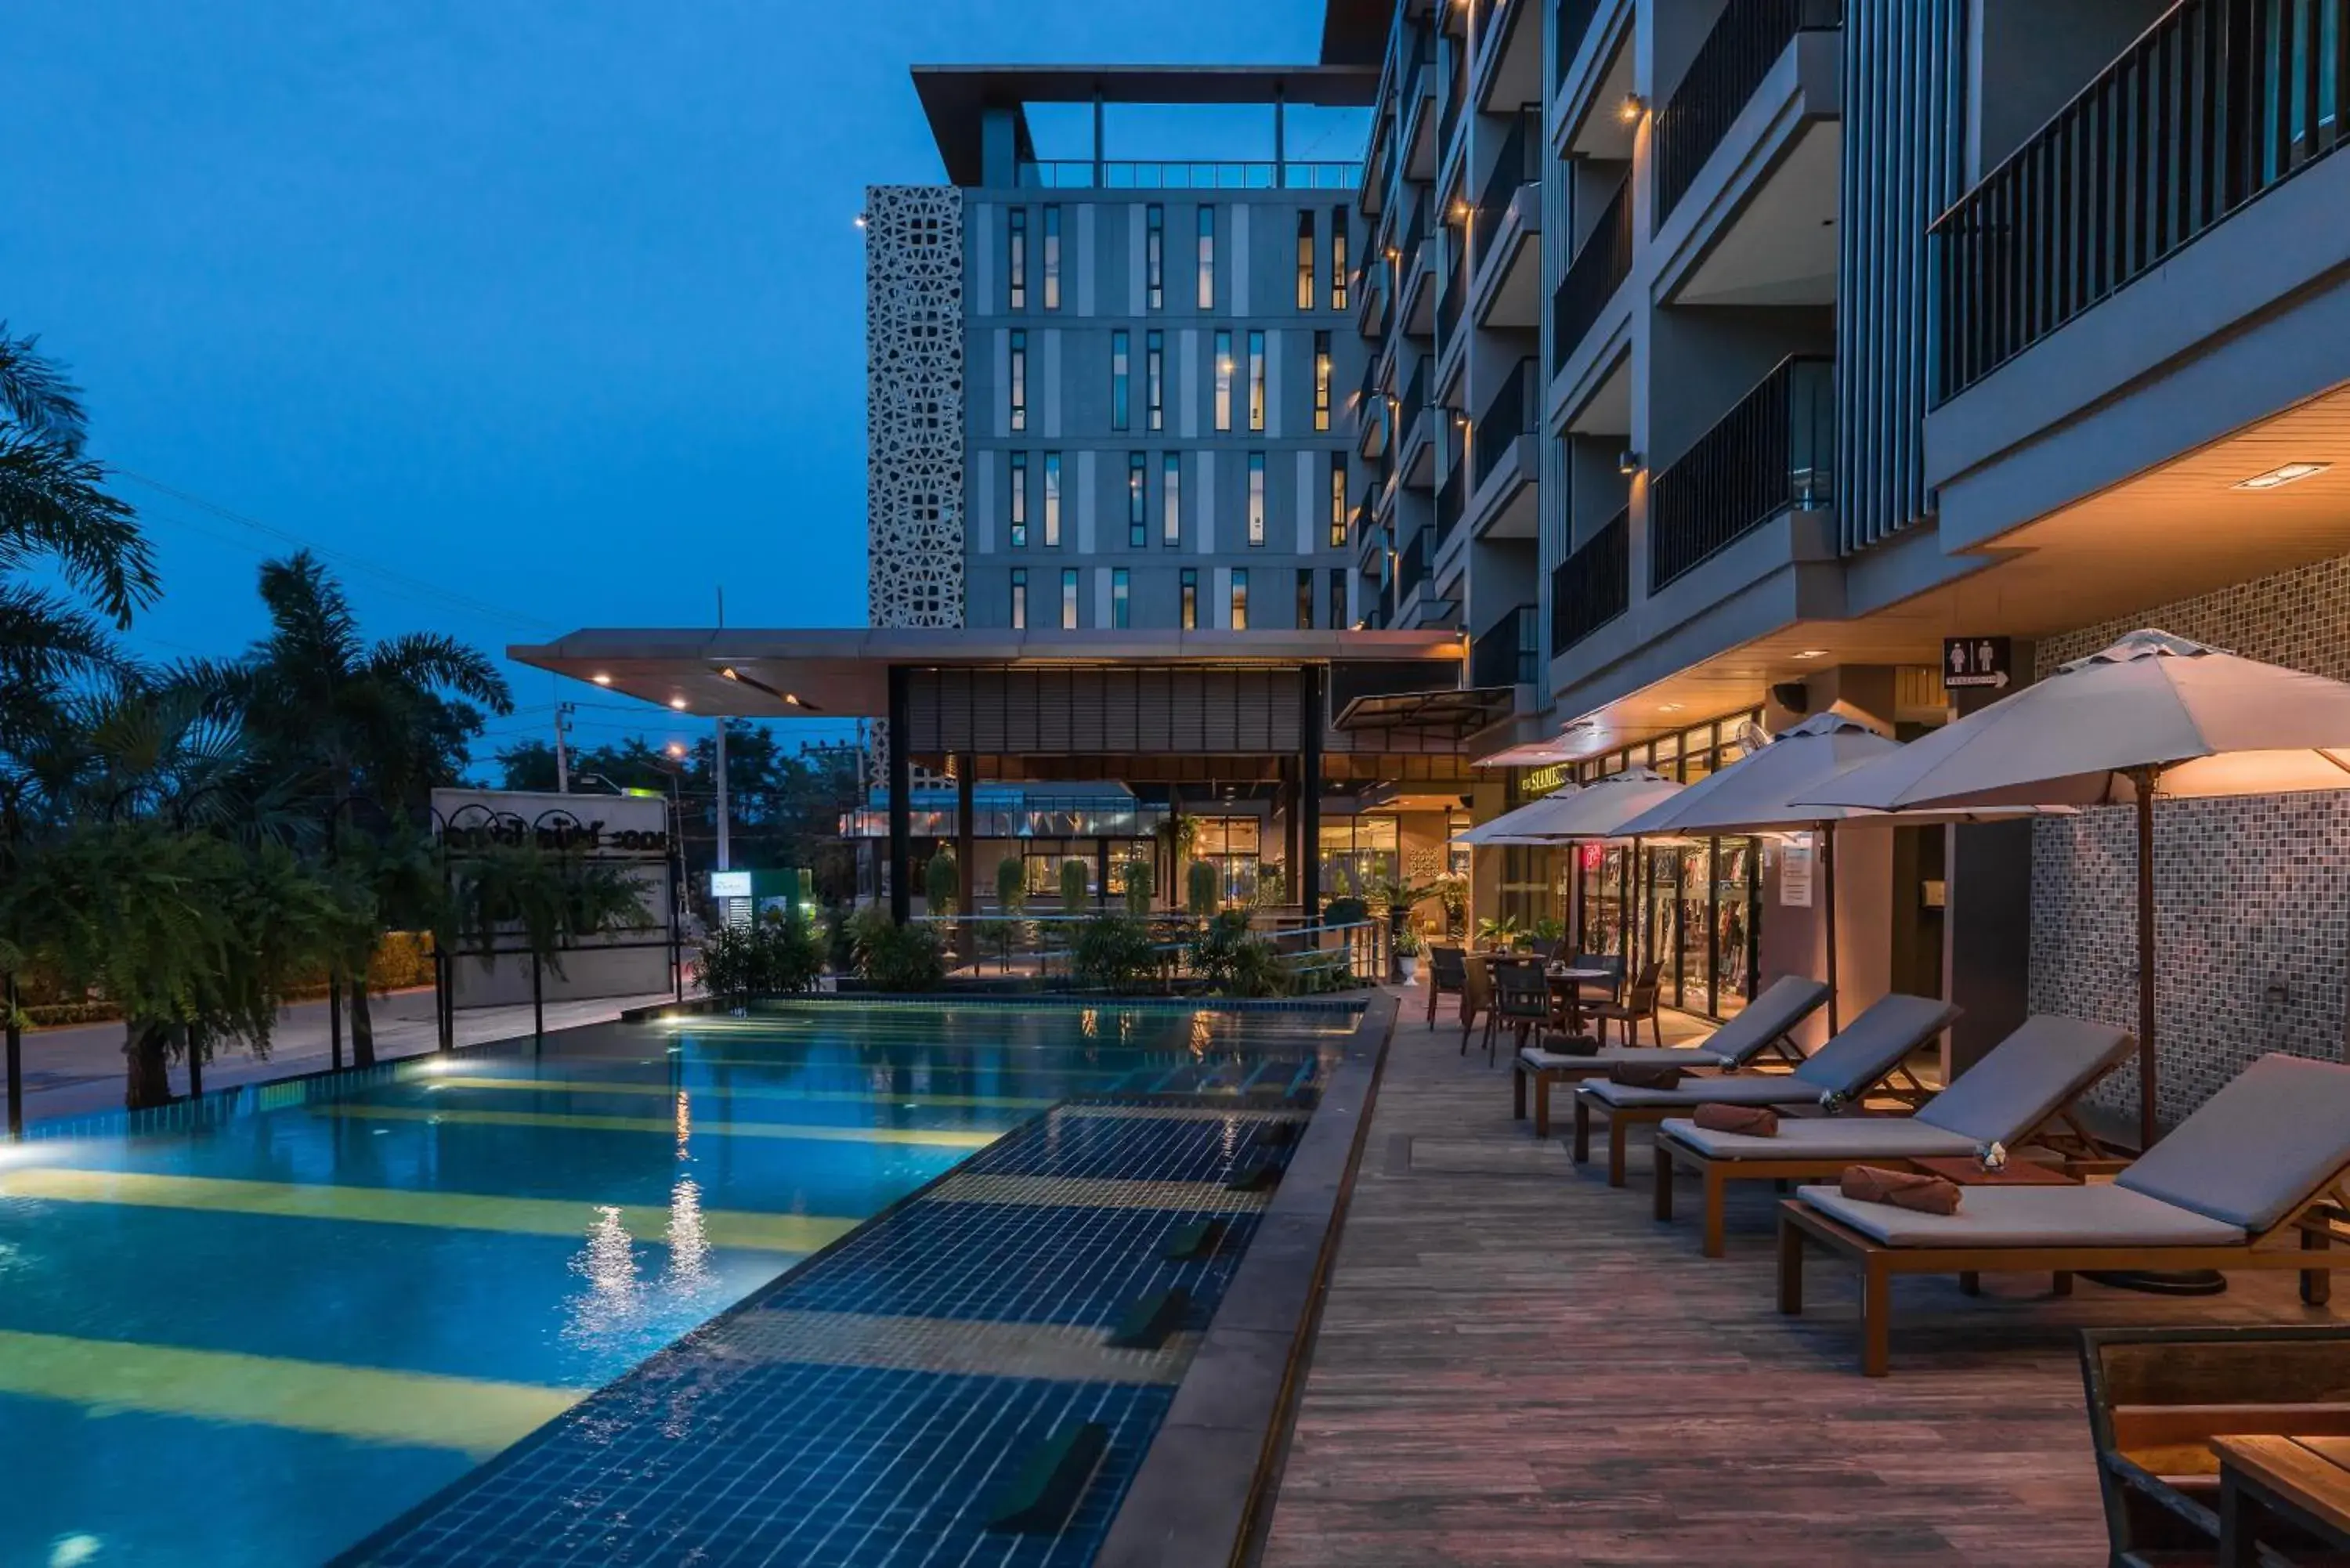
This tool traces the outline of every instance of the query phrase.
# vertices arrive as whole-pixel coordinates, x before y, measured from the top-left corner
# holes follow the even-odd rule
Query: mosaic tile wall
[[[2350,794],[2303,794],[2158,802],[2156,813],[2158,1115],[2168,1125],[2188,1115],[2254,1058],[2272,1051],[2343,1061],[2350,1007]],[[2135,815],[2124,806],[2036,825],[2033,875],[2032,1007],[2136,1027]],[[2350,680],[2350,556],[2273,576],[2040,642],[2034,660],[2040,677],[2138,627],[2156,627],[2231,652]],[[2135,1074],[2113,1075],[2091,1097],[2134,1117],[2138,1105]]]

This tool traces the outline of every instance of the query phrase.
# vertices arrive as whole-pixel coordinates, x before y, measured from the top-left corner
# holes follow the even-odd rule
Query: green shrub
[[[1368,908],[1363,899],[1349,895],[1330,898],[1325,908],[1323,923],[1328,926],[1346,926],[1360,924],[1368,919]]]
[[[1150,914],[1155,889],[1155,872],[1150,861],[1138,857],[1128,861],[1124,867],[1124,899],[1128,915],[1139,919],[1147,919]]]
[[[1025,867],[1022,857],[1016,853],[1006,856],[998,862],[995,876],[996,895],[999,909],[1007,916],[1016,916],[1025,909]]]
[[[897,992],[924,992],[937,988],[945,977],[944,949],[934,930],[925,926],[910,924],[900,928],[881,909],[870,909],[859,911],[849,922],[858,975],[869,985],[879,991]]]
[[[1260,997],[1282,995],[1288,987],[1284,965],[1272,941],[1251,932],[1247,911],[1232,909],[1217,916],[1202,927],[1191,944],[1190,960],[1193,974],[1217,993],[1232,996]]]
[[[757,995],[799,993],[812,989],[824,967],[827,943],[804,917],[795,910],[787,914],[772,913],[751,925],[722,927],[712,931],[702,945],[698,972],[701,988],[708,996],[743,1001]]]
[[[1126,992],[1137,989],[1143,981],[1154,975],[1159,963],[1147,923],[1126,915],[1104,914],[1082,923],[1071,948],[1071,971],[1081,986]]]
[[[1090,899],[1090,878],[1087,867],[1082,859],[1072,857],[1062,860],[1059,874],[1060,895],[1064,914],[1080,913]]]
[[[1205,919],[1215,913],[1221,901],[1222,875],[1215,863],[1205,860],[1194,860],[1188,868],[1186,885],[1186,909],[1195,918]]]
[[[931,857],[924,869],[924,889],[927,913],[935,917],[951,916],[958,912],[961,882],[959,869],[951,852],[941,850]]]

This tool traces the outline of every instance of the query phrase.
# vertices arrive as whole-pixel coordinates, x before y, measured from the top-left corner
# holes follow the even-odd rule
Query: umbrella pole
[[[1827,1009],[1830,1037],[1840,1032],[1837,940],[1837,887],[1835,860],[1835,836],[1833,820],[1821,823],[1821,875],[1825,881],[1825,980],[1828,988]]]
[[[2153,805],[2155,769],[2135,771],[2137,878],[2137,940],[2139,991],[2137,1044],[2139,1073],[2141,1152],[2152,1147],[2158,1137],[2156,1104],[2158,1072],[2156,1051],[2155,903],[2153,857]]]

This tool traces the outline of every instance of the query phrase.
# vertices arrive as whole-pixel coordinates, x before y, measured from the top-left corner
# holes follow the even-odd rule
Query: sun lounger
[[[1981,1272],[2051,1272],[2064,1294],[2074,1272],[2269,1269],[2298,1270],[2303,1301],[2323,1305],[2330,1292],[2330,1269],[2350,1261],[2326,1251],[2335,1240],[2350,1241],[2350,1215],[2334,1194],[2350,1167],[2350,1066],[2272,1054],[2260,1059],[2108,1185],[1969,1188],[1959,1213],[1939,1217],[1846,1199],[1832,1186],[1805,1186],[1780,1207],[1780,1311],[1800,1314],[1804,1243],[1809,1240],[1856,1261],[1862,1270],[1862,1371],[1883,1376],[1889,1361],[1889,1282],[1896,1273],[1959,1274],[1965,1284]]]
[[[1513,1064],[1513,1116],[1524,1119],[1529,1084],[1533,1088],[1535,1137],[1548,1137],[1551,1085],[1605,1076],[1617,1064],[1677,1066],[1691,1070],[1748,1067],[1773,1055],[1799,1063],[1803,1054],[1790,1038],[1791,1032],[1825,1002],[1829,991],[1822,982],[1805,977],[1785,976],[1772,984],[1699,1046],[1608,1049],[1591,1055],[1576,1055],[1530,1047],[1520,1050]]]
[[[1675,1170],[1696,1173],[1703,1182],[1702,1251],[1708,1258],[1722,1255],[1726,1185],[1736,1180],[1832,1179],[1852,1163],[1900,1166],[1914,1158],[1968,1158],[1993,1143],[2018,1149],[2069,1111],[2078,1096],[2127,1056],[2135,1043],[2128,1032],[2064,1016],[2045,1015],[2030,1018],[1963,1076],[1909,1116],[1836,1116],[1783,1119],[1774,1137],[1710,1131],[1683,1117],[1664,1120],[1656,1137],[1656,1216],[1671,1220]]]
[[[1945,1029],[1961,1010],[1946,1002],[1896,993],[1880,999],[1788,1074],[1722,1074],[1664,1090],[1588,1081],[1576,1089],[1574,1158],[1578,1164],[1588,1160],[1591,1116],[1602,1113],[1609,1121],[1609,1185],[1624,1186],[1627,1127],[1686,1115],[1706,1103],[1793,1106],[1827,1102],[1857,1104],[1867,1092],[1891,1076],[1904,1079],[1904,1092],[1922,1098],[1925,1093],[1906,1073],[1903,1061]]]

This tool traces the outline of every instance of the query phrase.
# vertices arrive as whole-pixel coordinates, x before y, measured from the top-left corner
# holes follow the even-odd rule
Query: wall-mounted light
[[[1450,209],[1450,215],[1455,223],[1466,223],[1471,215],[1471,209],[1465,200],[1456,199]]]
[[[860,230],[868,229],[869,221],[868,214],[860,212],[853,219],[854,225]]]
[[[592,682],[601,687],[609,687],[613,681],[613,678],[607,672],[598,672],[591,676]]]
[[[681,711],[686,710],[689,706],[688,700],[682,696],[676,696],[670,700],[669,705],[674,710]]]
[[[1791,657],[1798,660],[1812,660],[1825,657],[1828,650],[1817,649],[1810,649],[1798,651]]]
[[[1642,455],[1638,450],[1627,448],[1618,454],[1618,473],[1627,477],[1636,475],[1641,471],[1643,464]]]
[[[1662,713],[1679,712],[1684,709],[1685,704],[1678,702],[1666,702],[1659,705],[1658,711]]]
[[[2238,483],[2231,488],[2246,491],[2262,491],[2272,489],[2325,472],[2332,465],[2321,462],[2296,462],[2286,463],[2276,468]]]
[[[1618,105],[1617,117],[1622,123],[1628,125],[1636,124],[1648,113],[1648,106],[1644,98],[1637,92],[1627,92]]]

